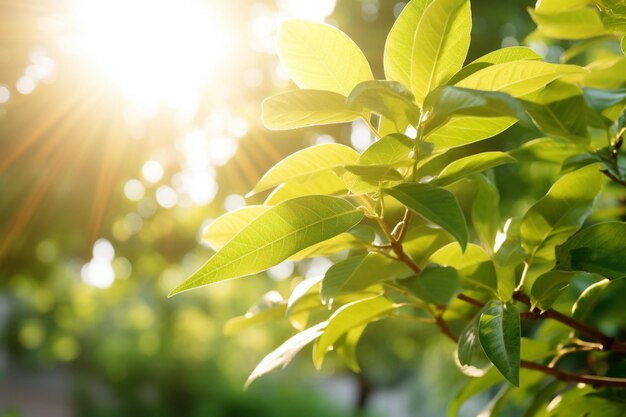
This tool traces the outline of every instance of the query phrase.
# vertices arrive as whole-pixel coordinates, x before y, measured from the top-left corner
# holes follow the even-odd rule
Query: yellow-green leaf
[[[325,356],[328,350],[344,335],[351,330],[373,321],[390,312],[394,309],[393,303],[387,299],[381,296],[360,300],[354,302],[343,306],[334,313],[329,319],[323,334],[314,346],[313,357],[314,364],[317,369],[321,368]]]
[[[256,218],[270,208],[269,206],[259,205],[253,205],[240,208],[224,214],[213,221],[203,232],[203,240],[210,245],[213,250],[218,251],[234,236]]]
[[[450,184],[455,182],[470,175],[484,171],[491,168],[505,164],[516,163],[516,159],[504,152],[493,151],[491,152],[485,152],[465,157],[454,161],[444,168],[434,181],[435,184],[442,186]]]
[[[268,189],[289,181],[304,181],[322,172],[348,164],[355,164],[360,155],[353,149],[344,145],[333,143],[327,144],[322,144],[303,149],[287,157],[278,163],[267,172],[260,180],[254,188],[252,193],[257,193]]]
[[[320,90],[295,90],[276,95],[265,99],[262,104],[263,122],[268,129],[279,130],[291,129],[309,126],[349,122],[356,120],[363,115],[363,108],[356,104],[346,104],[346,96],[332,92]]]
[[[299,197],[310,195],[338,195],[345,194],[347,190],[341,178],[332,170],[329,170],[318,173],[303,181],[297,178],[282,184],[275,188],[269,195],[264,203],[266,205],[275,205],[283,201]]]
[[[427,94],[434,89],[448,81],[463,65],[470,43],[471,19],[470,0],[433,0],[425,9],[417,27],[412,53],[410,85],[418,104],[422,104]]]
[[[281,24],[278,34],[277,49],[281,61],[296,84],[301,88],[332,91],[347,97],[354,87],[360,82],[373,79],[372,73],[366,58],[358,47],[348,36],[338,29],[330,25],[302,20],[288,20]]]
[[[307,196],[283,202],[263,213],[249,224],[212,257],[196,272],[172,291],[169,296],[194,288],[229,279],[255,274],[273,266],[302,250],[315,244],[329,239],[350,229],[362,220],[363,213],[346,200],[337,197],[325,196]]]
[[[553,38],[573,40],[582,39],[603,35],[607,33],[596,7],[585,7],[574,10],[569,8],[555,13],[546,13],[529,9],[529,13],[541,32],[541,33]]]
[[[514,124],[517,120],[511,117],[499,117],[487,118],[475,116],[452,116],[447,123],[431,132],[426,137],[427,140],[433,143],[435,151],[461,146],[470,143],[489,138],[502,132]]]

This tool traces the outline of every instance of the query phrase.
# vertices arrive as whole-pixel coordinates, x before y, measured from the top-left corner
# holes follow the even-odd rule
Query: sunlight
[[[223,63],[229,51],[229,35],[221,24],[215,3],[198,0],[78,0],[78,6],[75,11],[83,52],[104,75],[119,85],[125,96],[138,104],[153,108],[160,105],[176,108],[194,107],[199,98],[199,89],[210,80]]]

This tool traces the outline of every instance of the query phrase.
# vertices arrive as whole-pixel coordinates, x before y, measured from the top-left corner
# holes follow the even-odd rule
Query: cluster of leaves
[[[360,370],[355,354],[358,340],[369,323],[391,316],[434,324],[457,345],[456,361],[461,371],[476,378],[459,395],[449,412],[453,416],[467,398],[502,381],[542,392],[526,415],[569,416],[566,402],[547,404],[557,395],[586,398],[595,404],[590,414],[612,410],[617,417],[626,411],[613,392],[578,388],[562,393],[566,382],[583,382],[598,387],[626,387],[626,379],[603,375],[603,366],[569,372],[556,367],[564,354],[597,351],[626,352],[626,345],[586,323],[598,300],[626,275],[626,223],[618,221],[585,224],[606,187],[624,186],[626,176],[620,150],[626,122],[626,90],[612,88],[626,83],[623,56],[586,66],[549,63],[528,47],[502,48],[464,65],[470,43],[471,13],[469,0],[413,0],[407,4],[388,35],[384,58],[385,80],[375,80],[364,54],[344,33],[328,25],[296,20],[282,23],[277,46],[282,63],[300,89],[273,96],[263,103],[264,123],[273,130],[364,120],[378,139],[362,153],[339,143],[322,144],[302,149],[276,164],[260,180],[251,194],[274,189],[262,205],[251,205],[223,215],[208,227],[204,237],[217,253],[170,295],[223,280],[256,274],[284,261],[343,253],[322,277],[300,281],[286,301],[274,293],[226,326],[231,331],[266,320],[287,318],[299,332],[260,362],[248,382],[286,364],[304,347],[313,342],[313,362],[318,369],[331,349],[337,352],[354,371]],[[626,26],[625,7],[617,1],[581,1],[544,0],[531,13],[544,35],[572,39],[602,36],[617,46]],[[561,172],[549,191],[519,216],[503,221],[499,213],[499,193],[493,168],[517,162],[518,154],[561,164]],[[471,153],[431,172],[451,149],[492,137],[518,123],[540,136],[515,150]],[[558,321],[566,330],[555,336],[547,331],[522,332],[521,320]],[[468,207],[459,203],[458,193],[469,188],[474,196]],[[579,53],[594,46],[587,40],[574,46]],[[548,377],[555,377],[557,384],[544,384]]]

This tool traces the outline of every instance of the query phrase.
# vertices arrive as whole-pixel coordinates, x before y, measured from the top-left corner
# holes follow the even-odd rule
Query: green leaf
[[[308,247],[331,238],[349,229],[359,223],[363,217],[363,213],[346,200],[329,196],[307,196],[283,202],[261,214],[233,238],[189,278],[172,290],[169,296],[194,288],[229,279],[255,274],[279,263],[298,252]]]
[[[456,86],[472,89],[490,91],[500,91],[505,92],[514,97],[524,96],[542,88],[550,82],[563,76],[568,75],[584,74],[588,71],[583,68],[573,65],[552,64],[539,61],[515,61],[489,66],[474,73],[457,83]]]
[[[433,183],[442,186],[448,185],[474,174],[502,165],[517,162],[517,160],[505,152],[493,151],[491,152],[485,152],[458,159],[454,161],[444,168],[441,172],[433,181]]]
[[[470,2],[466,0],[433,0],[425,9],[415,32],[414,45],[412,51],[410,85],[418,103],[423,103],[426,95],[437,87],[447,82],[463,65],[470,44],[471,18]]]
[[[325,304],[332,304],[332,300],[338,295],[362,290],[372,285],[381,281],[400,278],[406,278],[414,273],[404,264],[389,258],[381,254],[372,252],[366,254],[352,257],[339,262],[330,267],[326,273],[322,282],[320,294],[322,299]]]
[[[530,208],[524,216],[520,228],[520,236],[529,261],[534,259],[551,261],[554,257],[554,247],[566,241],[568,237],[578,230],[591,211],[594,201],[602,186],[602,176],[597,167],[592,165],[565,175],[555,182],[546,195]]]
[[[431,0],[412,0],[406,5],[398,17],[389,33],[385,44],[384,57],[384,65],[385,75],[388,80],[392,80],[400,82],[407,87],[411,85],[411,67],[416,31],[423,14],[424,10]]]
[[[426,136],[426,139],[434,144],[435,151],[445,150],[471,143],[492,137],[504,131],[514,124],[518,120],[510,117],[502,117],[488,118],[473,116],[460,116],[452,116],[446,124],[435,129]]]
[[[480,343],[489,359],[505,378],[515,386],[519,386],[520,348],[521,329],[520,324],[520,314],[512,303],[503,303],[499,301],[492,300],[484,307],[480,316],[478,327],[478,334]]]
[[[620,44],[622,52],[625,54],[626,54],[626,36],[625,36],[623,37],[622,38]]]
[[[400,284],[404,286],[413,294],[422,300],[429,304],[444,305],[448,304],[452,298],[459,290],[459,278],[456,269],[450,267],[435,265],[430,265],[425,268],[416,276],[408,279]]]
[[[521,103],[506,93],[489,91],[482,91],[450,86],[444,86],[436,89],[427,96],[423,107],[431,112],[426,120],[424,131],[426,134],[443,124],[454,115],[476,116],[483,117],[515,117],[530,126],[531,122]]]
[[[584,272],[572,271],[551,270],[539,276],[534,282],[531,289],[531,295],[533,302],[533,306],[537,305],[543,310],[549,309],[560,295],[564,292],[569,285],[572,279],[576,277],[587,278],[587,277],[591,278],[591,275]]]
[[[349,331],[337,341],[334,346],[334,349],[348,367],[351,370],[356,373],[360,373],[361,371],[356,354],[356,349],[359,341],[367,325],[363,325]]]
[[[403,175],[390,165],[347,165],[342,167],[349,172],[356,175],[362,180],[368,182],[374,182],[376,183],[386,181],[401,181],[404,179]]]
[[[624,256],[624,248],[626,248],[626,222],[606,222],[593,225],[580,231],[562,245],[556,248],[556,255],[559,269],[581,270],[600,274],[612,279],[626,276],[626,256]]]
[[[577,155],[582,150],[580,146],[568,140],[555,138],[539,138],[526,142],[519,147],[509,152],[513,157],[519,160],[538,162],[545,162],[562,164],[564,160],[573,155]]]
[[[266,356],[257,366],[249,376],[245,384],[246,390],[253,381],[277,369],[286,367],[297,354],[307,345],[321,336],[327,323],[323,322],[303,331],[290,338],[275,350]]]
[[[528,47],[520,46],[514,46],[495,50],[477,59],[464,67],[451,78],[448,83],[451,84],[455,84],[479,70],[495,64],[499,64],[507,62],[526,60],[540,60],[541,56]]]
[[[467,245],[468,235],[468,231],[464,216],[457,201],[455,196],[448,190],[428,184],[410,183],[404,183],[385,191],[401,203],[427,220],[441,227],[452,235],[460,244],[464,251]]]
[[[587,287],[576,301],[572,308],[572,314],[575,319],[581,321],[585,321],[588,317],[601,298],[611,282],[609,279],[603,279]]]
[[[203,240],[210,245],[213,250],[217,251],[224,247],[227,242],[261,214],[267,211],[271,207],[262,205],[254,205],[239,208],[224,214],[213,221],[203,232]]]
[[[370,145],[357,160],[360,165],[378,165],[405,166],[409,165],[412,161],[410,154],[413,149],[414,141],[402,134],[392,134],[384,137]]]
[[[476,187],[473,201],[471,214],[473,226],[477,233],[483,246],[489,254],[493,254],[493,249],[495,245],[495,240],[499,229],[500,219],[499,205],[500,201],[499,193],[496,184],[483,175],[476,175],[473,181]]]
[[[555,13],[545,13],[528,8],[529,13],[541,32],[551,38],[572,40],[583,39],[603,35],[607,32],[603,24],[597,9],[590,7],[586,7],[572,10],[569,5]]]
[[[298,90],[282,93],[265,99],[262,105],[263,123],[268,129],[277,130],[283,130],[318,125],[348,122],[353,121],[364,115],[364,109],[356,104],[347,104],[345,96],[330,91],[316,90]]]
[[[480,343],[478,335],[478,326],[481,313],[479,313],[468,323],[460,334],[457,346],[455,359],[458,361],[457,365],[464,374],[474,377],[481,377],[486,374],[492,365],[485,353]]]
[[[590,106],[596,111],[600,112],[610,107],[626,102],[626,88],[610,90],[604,90],[589,88],[584,88],[583,91],[585,99]]]
[[[467,289],[485,292],[494,296],[496,295],[497,279],[493,263],[485,252],[481,247],[474,244],[469,244],[463,253],[458,243],[450,243],[436,251],[428,260],[428,264],[436,264],[450,266],[457,270],[460,278],[461,286]]]
[[[281,202],[299,197],[311,195],[343,195],[348,192],[343,181],[333,170],[327,170],[315,174],[311,177],[304,180],[301,178],[296,178],[280,185],[273,190],[267,198],[264,204],[270,206],[275,205]]]
[[[300,88],[331,91],[347,97],[358,83],[373,79],[370,67],[364,55],[355,43],[346,35],[338,29],[329,25],[302,20],[287,20],[282,23],[278,31],[277,50],[282,63],[286,68],[291,77]]]
[[[334,143],[327,143],[325,144],[315,145],[301,150],[287,157],[278,163],[267,172],[259,181],[252,191],[252,194],[263,191],[289,181],[304,181],[326,171],[348,164],[355,164],[359,157],[358,152],[347,146]]]
[[[400,83],[393,81],[380,81],[366,81],[358,84],[352,91],[347,99],[347,104],[368,109],[395,122],[397,129],[409,125],[418,125],[420,114],[420,109],[414,102],[413,94]]]
[[[561,13],[565,10],[571,10],[578,9],[593,3],[593,0],[543,0],[537,3],[535,7],[536,12],[544,14],[552,14]]]
[[[365,248],[365,243],[350,233],[342,233],[330,239],[318,243],[304,249],[289,257],[288,259],[295,261],[310,258],[330,255],[348,249],[354,249]]]
[[[573,416],[596,417],[623,417],[626,413],[626,404],[623,400],[623,390],[615,390],[615,392],[604,390],[599,390],[589,385],[583,385],[566,391],[559,396],[560,401],[554,403],[545,414],[546,417],[566,417]]]
[[[360,300],[344,305],[334,313],[328,320],[328,324],[323,334],[314,346],[313,361],[316,369],[320,369],[327,351],[344,335],[351,330],[369,323],[391,312],[394,308],[392,302],[381,296]]]
[[[261,324],[282,319],[285,315],[287,305],[277,291],[270,291],[263,296],[260,301],[254,305],[247,311],[245,315],[229,319],[225,324],[223,329],[225,334],[230,335],[241,331],[247,328]]]

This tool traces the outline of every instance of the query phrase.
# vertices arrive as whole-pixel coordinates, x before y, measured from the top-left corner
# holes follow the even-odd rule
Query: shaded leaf
[[[572,308],[572,314],[575,319],[581,321],[585,321],[589,316],[593,309],[599,301],[611,282],[609,279],[603,279],[589,286],[579,297]]]
[[[400,129],[410,124],[415,125],[418,123],[420,115],[420,109],[414,102],[413,94],[400,83],[395,81],[380,81],[366,81],[358,84],[352,91],[347,99],[347,104],[368,109],[386,118],[395,122],[397,128]]]
[[[563,269],[580,270],[597,273],[610,278],[618,278],[626,276],[626,256],[624,256],[624,248],[626,248],[626,222],[606,222],[593,225],[580,231],[562,245],[556,248],[556,255],[559,268]]]
[[[531,294],[533,305],[537,305],[543,310],[549,309],[560,295],[564,292],[569,285],[572,279],[579,276],[583,278],[591,277],[591,274],[575,271],[567,271],[551,270],[539,276],[534,282],[531,289]]]
[[[457,201],[455,196],[448,190],[428,184],[410,183],[404,183],[385,191],[401,203],[427,220],[441,227],[452,235],[460,244],[463,251],[467,245],[468,237],[468,231],[464,216]]]
[[[402,134],[392,134],[384,137],[370,145],[358,159],[358,163],[362,165],[380,165],[405,166],[412,161],[410,154],[413,149],[414,141]]]
[[[596,166],[589,166],[563,176],[555,182],[546,195],[530,208],[524,216],[520,228],[520,234],[523,246],[529,260],[537,259],[546,260],[554,259],[554,247],[566,241],[568,237],[578,230],[591,211],[594,201],[602,186],[601,175]]]
[[[458,362],[459,369],[466,375],[474,377],[480,377],[486,374],[492,365],[485,353],[480,343],[478,335],[478,325],[482,310],[466,325],[459,337],[455,358]]]
[[[499,208],[500,198],[498,188],[493,182],[483,175],[477,175],[474,179],[475,188],[476,186],[471,213],[473,226],[477,233],[483,246],[488,254],[492,254],[500,222],[500,215]]]
[[[455,268],[436,265],[430,265],[425,268],[416,276],[408,279],[400,284],[404,286],[413,294],[425,302],[430,304],[445,305],[449,303],[452,297],[460,290],[458,273]]]
[[[442,247],[433,254],[427,262],[431,263],[454,267],[458,271],[462,288],[484,292],[495,296],[498,283],[495,269],[493,263],[489,257],[481,247],[474,244],[469,244],[463,253],[458,243],[451,243]]]

